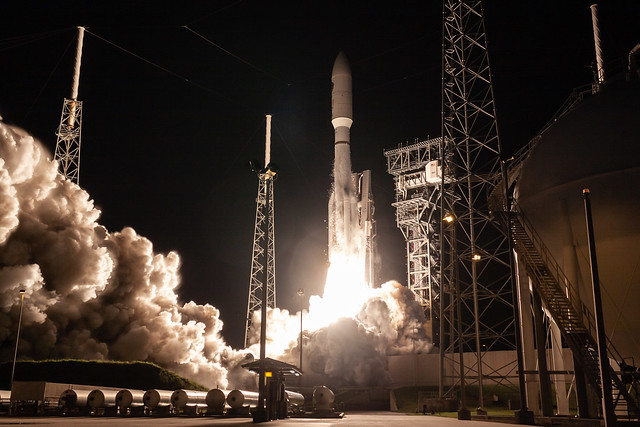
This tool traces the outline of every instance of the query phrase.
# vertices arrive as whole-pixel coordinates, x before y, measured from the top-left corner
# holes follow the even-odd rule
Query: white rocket
[[[363,258],[365,270],[365,281],[370,286],[374,286],[374,248],[373,239],[375,235],[373,216],[373,203],[370,179],[371,175],[369,170],[359,173],[352,173],[350,150],[350,128],[353,122],[352,93],[352,77],[348,61],[344,53],[340,52],[335,61],[332,72],[332,122],[335,132],[335,151],[333,175],[334,181],[333,191],[329,201],[329,258],[334,250],[339,251],[346,255],[360,254]]]
[[[335,152],[333,176],[334,180],[334,186],[329,203],[329,252],[340,248],[342,252],[347,253],[352,252],[357,246],[356,242],[352,241],[354,233],[353,227],[358,224],[354,182],[352,177],[350,151],[350,128],[353,122],[352,107],[352,81],[351,72],[348,61],[344,53],[340,52],[335,61],[332,72],[332,122],[335,132]]]

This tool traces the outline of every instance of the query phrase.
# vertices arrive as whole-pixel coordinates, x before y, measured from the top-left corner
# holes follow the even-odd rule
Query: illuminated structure
[[[277,173],[271,168],[270,159],[271,115],[266,115],[266,134],[265,169],[254,165],[254,170],[257,174],[259,182],[256,203],[256,213],[255,218],[251,268],[244,343],[245,348],[249,346],[249,332],[252,325],[253,312],[263,309],[262,301],[263,286],[266,286],[267,308],[274,308],[276,304],[275,279],[275,254],[274,221],[273,184]]]
[[[387,172],[393,175],[395,183],[395,201],[393,205],[396,209],[396,223],[402,232],[406,242],[407,272],[408,287],[414,292],[416,300],[423,308],[426,317],[425,332],[433,343],[439,342],[439,314],[440,280],[439,262],[440,256],[440,223],[441,177],[440,158],[441,138],[435,138],[384,151],[387,158]]]
[[[480,0],[444,0],[443,28],[442,111],[441,137],[386,151],[388,172],[396,177],[396,220],[407,242],[408,282],[425,311],[427,333],[440,350],[439,383],[439,397],[449,396],[460,386],[464,403],[464,384],[471,383],[478,385],[480,410],[483,405],[482,387],[484,380],[482,354],[492,350],[510,350],[515,347],[511,279],[508,242],[505,230],[490,215],[487,197],[501,176],[500,150],[482,9]],[[464,359],[463,352],[471,352],[475,357]],[[499,381],[492,371],[487,377]],[[510,369],[515,372],[515,360]]]
[[[488,203],[488,195],[500,176],[500,148],[482,7],[480,0],[445,0],[443,19],[442,121],[443,147],[443,179],[442,218],[450,214],[455,218],[451,223],[442,219],[440,271],[441,277],[440,332],[441,376],[440,395],[448,395],[455,385],[461,385],[463,397],[465,382],[477,384],[479,391],[479,409],[483,406],[482,386],[484,381],[482,354],[486,351],[515,348],[514,325],[508,243],[504,229],[490,217]],[[472,351],[476,354],[472,360],[462,360],[464,348]],[[446,365],[458,368],[454,376],[445,377]]]
[[[54,155],[54,159],[58,162],[59,171],[65,178],[79,185],[80,151],[81,145],[82,101],[77,101],[79,82],[84,31],[84,27],[78,27],[78,39],[71,96],[70,99],[65,98],[62,111],[60,123],[57,132],[57,141]]]
[[[599,281],[603,291],[603,302],[614,409],[616,416],[638,418],[640,407],[637,400],[640,377],[632,363],[640,358],[640,346],[637,341],[640,325],[635,306],[626,302],[639,299],[637,264],[640,254],[637,243],[640,227],[636,219],[640,213],[640,192],[636,184],[640,178],[637,137],[640,127],[636,118],[640,111],[636,101],[638,88],[637,71],[630,62],[627,79],[621,74],[609,81],[595,79],[594,84],[575,91],[562,109],[530,144],[517,154],[510,169],[510,184],[517,178],[514,197],[517,202],[512,209],[509,223],[513,232],[518,261],[519,301],[522,313],[532,313],[536,325],[523,325],[523,341],[527,371],[538,366],[540,379],[528,385],[529,407],[536,408],[539,393],[543,397],[542,408],[552,412],[551,385],[555,383],[556,390],[563,388],[565,383],[575,381],[579,415],[583,417],[598,417],[598,400],[602,398],[594,307],[584,210],[581,197],[583,189],[589,188],[593,195],[595,239],[598,249]],[[563,343],[572,351],[575,370],[574,376],[549,375],[550,370],[562,370],[558,363]],[[532,344],[534,334],[549,337],[541,351]],[[566,402],[558,401],[558,413],[568,414],[567,395],[555,394]],[[608,144],[612,128],[616,130],[616,150],[609,149]],[[540,174],[542,164],[548,173]]]
[[[349,63],[344,53],[340,52],[335,60],[332,72],[332,125],[334,129],[334,151],[333,186],[328,206],[328,252],[330,261],[334,250],[348,255],[357,250],[363,258],[364,270],[364,282],[370,287],[375,286],[375,240],[374,203],[371,188],[371,170],[366,170],[360,173],[352,173],[350,150],[350,128],[353,122],[352,91],[352,77]]]

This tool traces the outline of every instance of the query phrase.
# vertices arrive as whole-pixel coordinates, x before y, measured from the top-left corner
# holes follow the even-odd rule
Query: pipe
[[[595,83],[597,87],[605,82],[605,75],[603,65],[603,56],[601,47],[599,25],[597,10],[598,4],[593,4],[589,7],[591,8],[594,39],[596,58],[596,79]]]
[[[265,146],[265,162],[264,164],[265,168],[269,165],[270,161],[271,143],[271,120],[272,116],[270,115],[266,115],[266,123]]]
[[[590,193],[589,189],[583,189],[586,222],[590,261],[592,286],[595,312],[599,365],[601,378],[601,384],[603,411],[603,416],[606,427],[616,426],[616,415],[614,410],[612,390],[612,380],[610,375],[611,369],[608,357],[607,350],[603,311],[598,270],[590,198]]]

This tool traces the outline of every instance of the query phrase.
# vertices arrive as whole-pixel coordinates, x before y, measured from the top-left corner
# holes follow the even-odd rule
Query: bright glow
[[[356,254],[346,255],[340,252],[333,252],[330,266],[328,272],[323,297],[315,296],[310,297],[310,312],[307,322],[309,330],[315,330],[328,325],[342,317],[352,317],[359,312],[362,305],[369,297],[370,290],[364,279],[364,260]]]
[[[454,218],[452,214],[446,214],[444,218],[442,219],[448,223],[452,223],[454,220]]]
[[[472,256],[472,260],[475,261],[479,261],[481,259],[481,255],[477,254],[475,254]]]

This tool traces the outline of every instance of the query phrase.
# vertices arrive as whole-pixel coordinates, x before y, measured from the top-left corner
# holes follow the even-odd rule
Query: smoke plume
[[[157,363],[210,387],[255,388],[255,377],[239,366],[259,355],[258,344],[239,351],[228,346],[221,337],[222,323],[218,309],[208,304],[184,303],[179,300],[180,258],[176,252],[154,253],[152,242],[129,227],[113,233],[98,223],[100,213],[87,192],[58,174],[57,165],[43,146],[25,131],[0,122],[0,344],[0,359],[12,359],[20,308],[19,290],[25,290],[19,354],[22,358],[75,358],[101,360],[143,360]],[[422,327],[423,316],[410,291],[391,281],[380,288],[361,293],[353,316],[339,318],[331,313],[332,301],[313,296],[310,313],[306,313],[303,352],[306,377],[326,383],[358,385],[372,385],[385,383],[385,355],[410,351],[426,351],[428,347]],[[299,317],[290,315],[286,310],[273,309],[268,314],[268,356],[296,364],[299,357]],[[252,341],[257,344],[260,318],[256,311]]]
[[[145,360],[155,362],[209,386],[228,387],[230,378],[242,384],[249,377],[238,365],[247,358],[253,359],[249,353],[236,351],[225,344],[221,337],[222,323],[217,309],[209,304],[181,303],[178,297],[180,258],[178,253],[156,254],[151,242],[128,227],[112,233],[98,223],[99,213],[86,191],[57,174],[57,165],[39,142],[22,130],[0,122],[0,325],[1,359],[12,359],[20,306],[19,289],[25,289],[23,320],[19,346],[20,356],[39,359],[60,357],[105,360]]]

